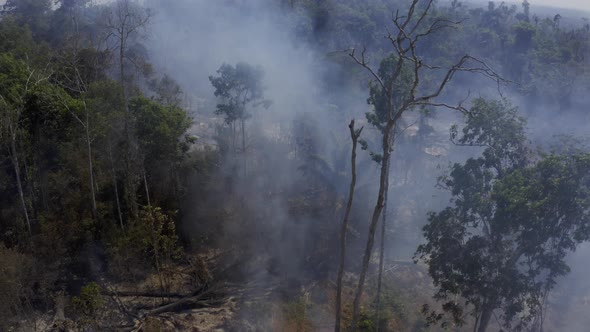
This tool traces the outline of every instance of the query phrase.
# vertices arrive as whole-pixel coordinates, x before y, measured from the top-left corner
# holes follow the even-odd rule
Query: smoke
[[[309,213],[299,213],[299,217],[293,217],[292,209],[298,209],[296,193],[300,193],[302,184],[306,179],[300,167],[303,163],[295,132],[304,125],[303,134],[312,137],[314,154],[327,160],[331,164],[330,155],[342,147],[349,151],[347,122],[351,117],[362,118],[369,107],[362,98],[354,101],[337,86],[328,86],[324,78],[339,70],[337,66],[326,60],[327,56],[300,39],[297,32],[310,27],[303,15],[290,15],[273,1],[171,1],[149,0],[145,4],[155,11],[149,43],[150,57],[156,66],[178,81],[187,95],[187,102],[192,114],[208,131],[197,130],[196,134],[203,139],[214,139],[216,126],[221,125],[222,119],[213,119],[216,100],[209,78],[224,63],[234,65],[240,61],[263,68],[264,98],[273,101],[268,109],[261,108],[251,109],[252,117],[247,120],[247,141],[248,151],[246,155],[228,156],[214,176],[219,194],[210,200],[208,205],[218,204],[227,213],[216,242],[223,247],[231,247],[241,252],[242,257],[262,256],[270,260],[266,267],[270,274],[278,273],[296,278],[302,278],[301,266],[310,258],[306,253],[322,243],[310,243],[321,223]],[[188,211],[184,221],[186,231],[197,237],[207,226],[195,220],[206,218],[198,211]],[[336,226],[341,217],[335,216],[330,227]],[[247,266],[243,273],[247,276],[254,273]],[[194,208],[194,203],[188,202],[189,209]],[[343,182],[337,186],[348,187]],[[192,188],[197,193],[201,188]]]
[[[321,79],[322,73],[331,68],[322,61],[325,56],[314,52],[311,48],[296,44],[293,29],[297,22],[266,1],[176,1],[172,3],[152,0],[146,4],[155,9],[156,15],[153,23],[152,58],[165,71],[177,79],[188,93],[198,100],[207,100],[210,104],[202,105],[196,112],[211,112],[213,89],[208,79],[223,63],[232,64],[243,62],[262,67],[265,73],[266,96],[273,101],[272,111],[255,118],[259,119],[270,117],[274,120],[285,120],[296,111],[315,111],[322,107],[318,102],[322,93]]]
[[[216,101],[209,79],[223,63],[232,64],[244,62],[261,67],[264,71],[265,98],[272,100],[271,108],[253,110],[252,118],[248,122],[248,143],[251,153],[244,169],[231,163],[222,166],[215,178],[222,191],[208,201],[217,200],[219,205],[237,205],[241,210],[229,215],[220,241],[236,246],[241,240],[240,249],[274,257],[263,277],[267,280],[277,270],[296,279],[304,277],[299,268],[309,259],[306,255],[323,239],[314,237],[323,222],[330,219],[334,231],[342,216],[338,213],[313,217],[313,212],[294,219],[292,210],[295,203],[287,198],[305,185],[306,178],[300,168],[303,160],[297,153],[297,123],[304,123],[306,134],[313,138],[314,154],[323,157],[327,168],[332,168],[330,180],[339,195],[346,193],[349,176],[348,158],[349,142],[347,123],[353,117],[366,126],[363,137],[371,143],[370,150],[379,151],[378,133],[364,122],[364,113],[370,110],[362,87],[352,87],[346,82],[337,82],[342,70],[323,49],[301,38],[301,33],[312,29],[308,16],[291,13],[273,1],[219,0],[146,0],[145,5],[155,10],[148,47],[152,62],[180,83],[193,116],[210,130],[196,133],[212,140],[214,129],[222,120],[212,119]],[[448,110],[435,110],[434,116],[426,117],[417,112],[411,114],[405,119],[408,129],[399,139],[393,154],[392,186],[388,210],[389,226],[387,256],[395,259],[409,260],[421,238],[420,228],[425,224],[427,212],[439,210],[448,204],[449,193],[435,188],[437,177],[445,173],[449,164],[462,161],[481,152],[478,148],[454,147],[447,140],[450,124],[462,122],[461,115]],[[581,93],[573,95],[571,105],[567,110],[543,103],[533,103],[513,92],[517,87],[511,86],[501,90],[528,119],[528,134],[534,144],[550,144],[556,135],[585,136],[589,128],[585,108],[589,100]],[[359,227],[358,241],[365,241],[364,228],[375,200],[377,167],[366,152],[359,152],[359,180],[354,217]],[[451,92],[443,97],[452,103],[467,97],[468,91],[497,99],[499,95],[495,85],[480,78],[461,75],[460,82],[450,87]],[[586,257],[589,249],[585,248],[572,257],[573,273],[567,279],[569,285],[590,286],[581,283],[590,273],[579,266],[580,257]],[[188,232],[199,233],[203,226],[190,219],[199,214],[188,212],[185,218]],[[572,289],[563,285],[558,294],[567,294]],[[326,261],[336,257],[336,252],[326,253]],[[359,261],[355,255],[354,247],[351,261]],[[553,302],[562,305],[557,294]],[[319,260],[316,265],[326,264]]]
[[[264,71],[265,98],[272,100],[270,109],[256,109],[248,123],[248,144],[251,148],[251,158],[247,177],[236,165],[225,165],[218,176],[219,184],[233,176],[233,182],[224,186],[237,197],[220,194],[216,199],[228,204],[238,199],[241,211],[225,229],[221,242],[235,243],[249,238],[242,227],[232,225],[245,223],[248,218],[254,227],[247,231],[258,232],[264,243],[245,244],[253,250],[276,253],[285,262],[283,269],[294,271],[306,257],[301,257],[311,243],[312,236],[328,219],[336,237],[341,213],[295,221],[289,211],[294,205],[285,197],[302,186],[307,179],[299,168],[305,160],[293,155],[297,141],[295,123],[305,123],[305,134],[313,137],[313,157],[321,157],[333,174],[323,174],[342,197],[346,194],[349,178],[348,152],[350,148],[347,124],[351,118],[357,118],[357,126],[366,126],[363,136],[370,144],[369,150],[380,151],[378,131],[364,122],[364,113],[369,111],[364,82],[352,87],[346,80],[337,81],[345,75],[323,45],[315,45],[301,37],[313,27],[307,15],[283,9],[276,1],[231,1],[147,0],[145,5],[155,10],[148,50],[155,65],[178,81],[185,92],[193,116],[210,128],[220,123],[220,119],[212,119],[216,101],[209,79],[223,63],[232,64],[243,62],[262,67]],[[447,141],[450,124],[462,121],[460,113],[437,109],[434,116],[425,117],[418,112],[410,113],[404,121],[408,127],[398,139],[392,172],[392,193],[389,204],[388,257],[409,261],[421,237],[420,229],[426,221],[426,213],[440,209],[448,203],[448,193],[435,188],[437,177],[444,173],[449,163],[462,161],[478,153],[478,149],[456,149]],[[376,198],[378,167],[367,152],[359,151],[359,179],[355,215],[358,231],[357,242],[365,240],[365,226]],[[497,87],[477,77],[463,77],[464,84],[497,96]],[[455,85],[448,91],[458,91],[443,97],[451,103],[464,98],[468,89]],[[189,212],[185,221],[190,232],[198,233],[203,225],[194,225],[194,214]],[[350,261],[360,261],[353,253]],[[330,252],[329,257],[336,257],[336,252]]]

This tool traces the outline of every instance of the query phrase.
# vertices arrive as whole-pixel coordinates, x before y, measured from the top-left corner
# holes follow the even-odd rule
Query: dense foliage
[[[100,47],[102,7],[85,7],[85,1],[64,1],[55,9],[49,1],[7,1],[0,17],[0,157],[0,241],[4,266],[11,266],[3,280],[22,285],[2,296],[11,300],[3,312],[12,315],[26,314],[38,309],[50,310],[54,294],[63,289],[73,295],[79,291],[76,280],[90,281],[97,277],[93,271],[118,271],[121,264],[134,273],[145,273],[153,268],[161,271],[163,262],[178,256],[174,251],[178,244],[175,224],[183,195],[189,149],[194,140],[187,133],[192,121],[182,106],[167,102],[182,92],[163,89],[164,82],[153,72],[145,76],[125,76],[126,82],[112,78],[111,69],[116,62],[116,50]],[[79,300],[85,316],[96,309],[84,300],[84,290]],[[124,63],[125,71],[137,71],[130,63]],[[140,91],[140,86],[154,86],[152,90]],[[133,210],[134,204],[143,206],[140,213]],[[137,40],[127,40],[127,45],[139,45]],[[130,93],[123,93],[123,85],[129,86]],[[71,26],[72,18],[78,21],[78,27]],[[143,265],[145,255],[153,258]],[[87,15],[80,14],[83,7]]]
[[[464,321],[464,309],[475,317],[478,331],[485,331],[495,310],[500,309],[503,325],[508,329],[522,330],[527,327],[539,328],[546,294],[556,285],[557,278],[570,272],[565,260],[567,254],[575,250],[578,244],[590,238],[590,184],[589,180],[590,154],[579,152],[568,154],[541,154],[532,159],[532,154],[527,152],[523,122],[506,102],[494,102],[478,99],[474,103],[460,137],[455,129],[452,134],[459,144],[484,147],[482,155],[452,166],[449,175],[443,178],[440,184],[452,192],[452,206],[429,216],[429,223],[423,228],[427,243],[418,247],[417,256],[428,265],[430,274],[438,290],[435,297],[444,302],[443,307],[461,325]],[[465,301],[457,301],[457,294]]]
[[[274,76],[263,63],[218,63],[208,77],[206,97],[200,87],[182,86],[151,62],[147,42],[154,13],[141,2],[121,0],[98,4],[88,0],[8,0],[0,8],[0,300],[0,331],[19,320],[52,311],[76,320],[78,329],[98,329],[113,301],[106,296],[109,282],[138,284],[151,278],[157,280],[158,298],[170,295],[179,275],[194,281],[195,289],[204,290],[212,280],[207,259],[193,257],[193,250],[208,254],[226,251],[237,257],[230,279],[245,283],[247,275],[284,284],[288,294],[319,282],[332,281],[336,270],[338,231],[349,181],[349,141],[331,126],[347,130],[342,118],[354,114],[366,128],[358,141],[371,155],[359,151],[357,191],[345,232],[348,239],[346,271],[357,272],[367,233],[374,237],[379,214],[369,231],[366,218],[373,205],[377,168],[385,164],[380,209],[387,205],[395,225],[386,230],[401,239],[398,229],[425,224],[424,209],[438,210],[429,215],[417,256],[426,265],[437,289],[434,297],[457,325],[470,324],[469,313],[482,332],[496,312],[507,329],[539,328],[546,295],[569,270],[565,257],[590,237],[589,156],[581,149],[538,152],[534,142],[528,141],[523,116],[543,120],[547,111],[587,118],[580,110],[587,106],[589,87],[590,25],[587,19],[563,17],[557,13],[538,10],[526,0],[519,6],[491,1],[484,7],[458,1],[324,0],[219,1],[248,15],[263,9],[272,13],[298,48],[306,48],[322,69],[313,74],[319,88],[287,84],[298,77],[281,77],[285,87],[269,86],[267,79]],[[402,314],[384,314],[404,307],[385,294],[383,308],[367,306],[352,316],[362,330],[411,327],[391,323]],[[482,154],[454,164],[439,184],[453,196],[445,208],[426,200],[441,159],[461,149],[475,149]],[[466,112],[465,124],[451,127],[452,149],[436,135],[448,120],[437,119],[437,130],[430,124],[430,109],[456,99],[464,100],[456,109]],[[474,84],[462,61],[450,78],[444,75],[466,53],[478,60],[478,73],[504,79]],[[408,34],[397,32],[391,13],[406,13],[410,7],[416,17],[428,12]],[[510,83],[499,89],[521,105],[520,111],[506,100],[470,99],[470,92],[496,95],[499,81]],[[283,116],[284,99],[295,104],[286,124],[261,121],[269,111]],[[208,119],[194,123],[188,111],[193,109],[183,90],[199,95],[196,108]],[[428,104],[418,99],[450,81],[438,103]],[[289,88],[309,89],[310,100],[291,100]],[[305,315],[306,303],[298,298],[287,312],[296,316]],[[361,287],[357,299],[365,304],[377,296]],[[431,323],[442,319],[435,307],[424,308]],[[206,127],[215,133],[198,142],[194,132]],[[375,69],[372,76],[350,58],[362,56],[361,64]],[[193,272],[172,273],[177,266],[195,268]],[[373,263],[372,240],[364,268]],[[408,46],[416,35],[421,42]],[[382,143],[385,132],[393,134]]]

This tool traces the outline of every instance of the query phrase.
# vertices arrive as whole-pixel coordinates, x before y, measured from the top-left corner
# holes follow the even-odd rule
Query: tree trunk
[[[94,176],[92,156],[92,149],[90,136],[89,131],[89,119],[88,110],[86,110],[86,121],[85,130],[87,146],[88,162],[90,181],[91,194],[92,204],[92,211],[94,219],[98,221],[98,216],[96,200],[96,194]]]
[[[354,120],[351,120],[349,126],[352,143],[351,168],[351,179],[348,200],[340,235],[340,262],[337,280],[336,312],[335,323],[335,332],[339,332],[341,328],[341,304],[342,282],[344,271],[346,248],[346,236],[348,227],[349,217],[352,206],[356,182],[356,151],[358,139],[361,133],[363,128],[362,128],[355,132],[354,125]]]
[[[391,154],[391,141],[392,129],[398,117],[390,117],[383,131],[383,154],[381,162],[380,179],[377,201],[372,215],[367,242],[363,258],[362,265],[353,305],[353,311],[351,327],[351,331],[355,331],[357,327],[358,323],[360,300],[363,292],[364,284],[374,244],[374,240],[378,222],[384,206],[385,196],[385,192],[388,182],[390,158]],[[391,109],[390,105],[388,105],[388,109]]]
[[[242,152],[245,156],[246,151],[246,147],[245,130],[245,120],[243,119],[241,119],[241,125],[242,143]]]
[[[477,331],[478,332],[484,332],[486,331],[492,315],[493,313],[493,309],[487,305],[484,305],[479,324]]]
[[[23,184],[23,191],[30,199],[28,203],[28,212],[30,220],[34,219],[35,213],[34,199],[35,195],[35,191],[37,188],[35,181],[35,171],[38,167],[35,162],[36,161],[34,157],[32,161],[34,166],[28,166],[27,158],[22,158],[20,167],[21,166],[23,170],[21,182],[22,180]],[[41,174],[36,174],[38,177]]]
[[[116,172],[114,164],[114,162],[112,154],[112,149],[110,139],[109,140],[108,146],[109,150],[109,156],[111,167],[113,186],[115,195],[116,207],[120,224],[120,226],[122,230],[124,229],[123,220],[121,209],[120,200],[117,181]]]
[[[54,323],[59,322],[63,322],[65,319],[65,298],[64,291],[60,291],[56,296],[54,302],[55,313],[54,318]]]
[[[237,137],[236,130],[236,125],[234,120],[231,125],[232,137],[232,144],[231,144],[233,151],[234,155],[237,159],[237,150],[236,135]]]
[[[148,185],[146,173],[145,169],[144,168],[143,175],[144,185],[146,196],[147,206],[151,206],[149,190]]]
[[[125,172],[125,197],[132,216],[136,217],[138,216],[137,191],[132,159],[133,159],[132,152],[132,134],[129,105],[127,91],[127,87],[124,70],[124,64],[126,45],[126,40],[125,36],[126,30],[126,26],[124,22],[120,28],[119,53],[119,70],[124,113],[124,128],[125,142],[124,146]]]
[[[389,165],[387,169],[387,174],[385,179],[384,204],[382,216],[382,223],[380,245],[379,264],[378,279],[377,292],[376,315],[376,322],[375,326],[377,332],[379,331],[380,311],[381,302],[381,298],[382,280],[384,268],[384,261],[385,237],[387,217],[387,213],[389,185],[389,181],[391,165]],[[395,137],[396,133],[395,125],[390,140],[390,144],[392,150]]]
[[[20,166],[16,146],[16,135],[11,123],[10,128],[11,134],[11,158],[13,166],[15,173],[17,184],[17,188],[19,192],[19,195],[23,212],[25,219],[27,228],[29,235],[32,235],[32,231],[31,224],[27,207],[23,189],[20,172]]]
[[[377,288],[376,313],[375,331],[378,332],[380,325],[380,317],[381,297],[382,281],[384,266],[384,258],[385,238],[387,215],[387,206],[389,183],[389,168],[386,180],[386,186],[384,196],[384,206],[382,216],[382,223],[380,245],[379,263],[378,280]]]
[[[246,145],[246,141],[245,134],[246,136],[245,127],[245,121],[242,117],[241,121],[241,125],[242,143],[242,166],[243,170],[242,170],[244,178],[245,180],[247,177],[247,164]]]

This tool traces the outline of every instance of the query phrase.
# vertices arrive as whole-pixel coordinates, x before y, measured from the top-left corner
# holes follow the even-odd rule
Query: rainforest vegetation
[[[0,331],[344,331],[585,331],[590,290],[590,271],[578,262],[587,260],[590,235],[590,151],[586,143],[590,117],[590,12],[536,6],[535,2],[411,0],[143,0],[6,0],[0,7]]]

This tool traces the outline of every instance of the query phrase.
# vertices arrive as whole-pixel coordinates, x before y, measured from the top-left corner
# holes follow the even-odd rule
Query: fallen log
[[[128,297],[138,297],[161,298],[183,298],[187,296],[187,294],[173,293],[152,292],[130,291],[104,291],[100,293],[107,296]]]
[[[175,311],[190,305],[194,305],[207,296],[213,294],[213,290],[206,290],[199,294],[186,297],[179,300],[159,307],[151,310],[146,313],[146,316],[151,316],[161,314],[167,312]]]
[[[178,311],[190,306],[196,306],[201,303],[205,306],[224,302],[219,299],[215,299],[215,296],[222,297],[226,295],[221,293],[220,287],[213,287],[205,289],[199,292],[198,291],[189,296],[184,297],[177,301],[172,302],[151,310],[145,313],[145,316],[152,316],[162,314],[166,312],[174,311]]]

